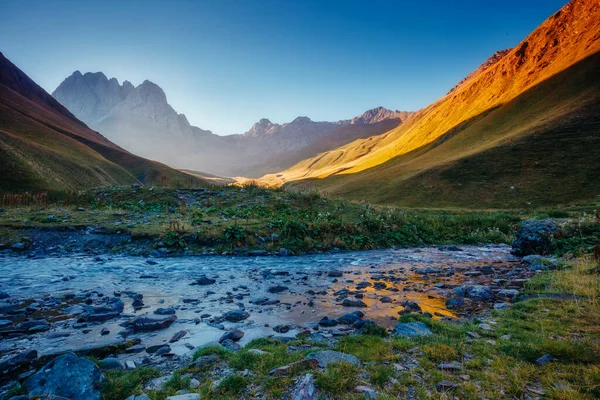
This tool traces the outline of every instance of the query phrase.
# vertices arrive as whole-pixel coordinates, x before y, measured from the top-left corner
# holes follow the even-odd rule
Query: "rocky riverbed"
[[[502,308],[515,299],[524,283],[535,271],[510,254],[510,246],[448,246],[315,255],[298,257],[191,257],[161,258],[78,256],[51,258],[4,257],[0,259],[0,351],[3,357],[5,377],[27,372],[35,359],[50,360],[54,355],[71,352],[101,356],[119,353],[118,361],[128,368],[151,364],[167,371],[185,363],[195,348],[219,341],[225,346],[233,349],[257,337],[293,337],[303,332],[319,335],[323,340],[350,333],[374,324],[391,330],[396,326],[399,315],[410,312],[427,313],[433,318],[452,319],[471,315],[492,308]],[[14,356],[23,355],[34,352],[22,360],[7,364]]]

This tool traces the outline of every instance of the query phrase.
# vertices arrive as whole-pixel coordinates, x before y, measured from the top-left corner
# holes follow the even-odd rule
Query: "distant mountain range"
[[[361,129],[359,138],[381,133],[381,129],[377,124],[386,121],[393,121],[394,128],[413,113],[393,111],[378,107],[352,119],[333,122],[316,122],[307,117],[299,117],[289,123],[279,124],[263,119],[253,125],[246,133],[223,136],[218,136],[209,131],[190,125],[185,115],[177,113],[168,103],[164,91],[157,85],[147,80],[135,88],[128,80],[120,84],[115,78],[109,79],[101,72],[82,74],[76,70],[72,75],[64,80],[53,93],[54,97],[78,118],[116,143],[137,154],[164,162],[176,167],[194,170],[201,170],[228,176],[256,176],[286,168],[293,164],[290,160],[297,160],[292,154],[297,151],[305,152],[307,147],[337,130],[354,125],[365,125],[374,129]],[[357,138],[356,129],[349,128],[349,135],[338,134],[336,144],[345,144]],[[309,153],[312,157],[318,153]],[[387,123],[386,128],[393,127]]]
[[[51,190],[79,190],[105,185],[144,184],[183,185],[206,185],[206,180],[173,169],[165,165],[139,157],[125,150],[89,128],[0,53],[0,190],[13,192]]]

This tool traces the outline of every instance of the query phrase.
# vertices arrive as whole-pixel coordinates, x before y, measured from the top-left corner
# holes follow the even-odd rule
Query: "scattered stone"
[[[315,386],[315,380],[313,374],[308,373],[298,379],[295,386],[292,392],[291,400],[317,400],[318,396],[317,390]]]
[[[466,286],[462,286],[455,288],[452,292],[453,295],[470,298],[474,300],[489,301],[494,299],[493,291],[489,287],[481,285],[468,285]]]
[[[327,366],[328,364],[338,362],[346,362],[354,365],[358,365],[359,359],[352,355],[340,352],[329,350],[323,350],[325,351],[320,351],[309,354],[305,359],[314,359],[318,361],[318,365],[323,368]]]
[[[99,361],[99,367],[104,370],[122,370],[125,368],[124,367],[119,360],[113,357],[108,357]]]
[[[438,391],[441,392],[445,392],[453,390],[458,386],[457,384],[444,380],[443,381],[437,382],[435,386]]]
[[[197,279],[190,285],[200,285],[202,286],[214,284],[216,281],[215,279],[209,278],[204,275],[202,275]]]
[[[377,391],[374,389],[370,387],[361,385],[362,386],[356,386],[354,390],[354,391],[358,393],[362,393],[366,399],[376,399],[378,395]]]
[[[551,362],[552,358],[550,354],[545,354],[545,355],[541,357],[536,360],[536,364],[542,366],[540,365],[545,365]]]
[[[214,354],[210,354],[212,355],[201,356],[192,363],[193,366],[196,366],[201,368],[205,368],[211,366],[219,361],[219,357]]]
[[[177,320],[177,318],[175,315],[171,315],[165,318],[157,318],[146,316],[137,317],[129,323],[135,332],[148,331],[152,331],[164,329],[168,328],[171,324]]]
[[[245,312],[241,310],[233,310],[225,313],[223,316],[224,319],[230,322],[238,322],[246,319],[250,316],[249,313]]]
[[[169,345],[165,344],[161,344],[157,345],[153,345],[146,348],[146,352],[149,354],[159,353],[159,352],[163,354],[169,352],[171,349]]]
[[[280,376],[290,374],[302,368],[315,368],[319,366],[319,361],[316,359],[306,358],[306,359],[292,363],[288,365],[276,368],[269,371],[269,375],[274,376]]]
[[[332,319],[331,320],[328,316],[324,317],[319,321],[319,325],[325,327],[330,327],[338,325],[338,320]]]
[[[454,361],[456,362],[442,363],[438,364],[438,369],[445,371],[450,371],[454,372],[459,371],[463,368],[462,367],[459,362]]]
[[[174,343],[177,342],[183,338],[184,338],[188,331],[185,330],[181,330],[174,334],[170,340],[169,341],[170,343]]]
[[[269,287],[267,291],[270,293],[280,293],[288,290],[288,287],[279,285],[275,286]]]
[[[175,315],[176,312],[174,308],[170,307],[166,308],[157,308],[154,312],[154,314],[159,315]]]
[[[363,312],[359,311],[354,311],[354,312],[343,315],[337,319],[338,322],[342,324],[349,325],[353,325],[358,321],[359,321],[363,318],[364,314]]]
[[[275,332],[284,334],[288,332],[290,329],[289,325],[287,325],[281,324],[283,325],[278,325],[273,328],[273,329]]]
[[[363,301],[359,300],[343,299],[342,303],[342,306],[349,307],[356,307],[365,308],[368,306]]]
[[[188,394],[184,394],[172,396],[167,397],[166,400],[199,400],[201,399],[200,394],[194,393],[186,393]]]
[[[394,329],[393,333],[396,335],[411,337],[422,336],[427,336],[433,334],[429,329],[424,323],[420,322],[409,322],[407,323],[399,323]]]
[[[84,358],[79,358],[73,353],[68,353],[54,359],[35,374],[26,380],[24,384],[30,396],[48,396],[62,398],[66,398],[72,400],[100,400],[101,396],[100,392],[104,377],[100,369],[91,361]]]

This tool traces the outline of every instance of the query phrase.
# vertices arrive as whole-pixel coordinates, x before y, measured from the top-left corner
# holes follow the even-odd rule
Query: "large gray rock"
[[[550,240],[552,235],[559,231],[559,228],[555,221],[549,220],[527,220],[522,222],[521,226],[517,232],[512,244],[512,254],[519,256],[523,256],[535,254],[547,254],[552,251],[551,242]]]
[[[68,353],[56,358],[46,365],[39,371],[25,381],[25,386],[30,396],[43,396],[48,395],[60,398],[74,400],[100,400],[101,396],[100,392],[101,386],[104,380],[104,376],[99,368],[91,361],[84,358],[79,358],[73,353]]]
[[[355,365],[359,364],[359,359],[352,355],[340,352],[329,350],[325,350],[309,354],[305,359],[314,359],[318,361],[320,367],[325,367],[329,364],[339,362],[346,362]]]

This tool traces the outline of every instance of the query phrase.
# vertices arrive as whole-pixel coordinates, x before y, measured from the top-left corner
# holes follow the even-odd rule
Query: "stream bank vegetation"
[[[576,253],[590,248],[599,234],[593,211],[597,204],[545,210],[482,210],[474,211],[447,209],[437,210],[400,209],[322,197],[314,191],[296,191],[264,188],[253,184],[242,186],[219,186],[195,189],[173,189],[157,187],[107,187],[79,193],[0,194],[0,242],[7,246],[22,239],[30,229],[74,229],[93,227],[108,233],[118,232],[129,234],[134,239],[144,238],[145,247],[137,250],[143,255],[162,247],[169,254],[227,253],[242,254],[254,251],[283,254],[297,254],[335,250],[364,250],[402,246],[510,243],[520,222],[527,218],[549,218],[564,220],[568,241],[556,237],[556,250],[566,247]],[[114,252],[123,251],[121,247],[115,245]]]

